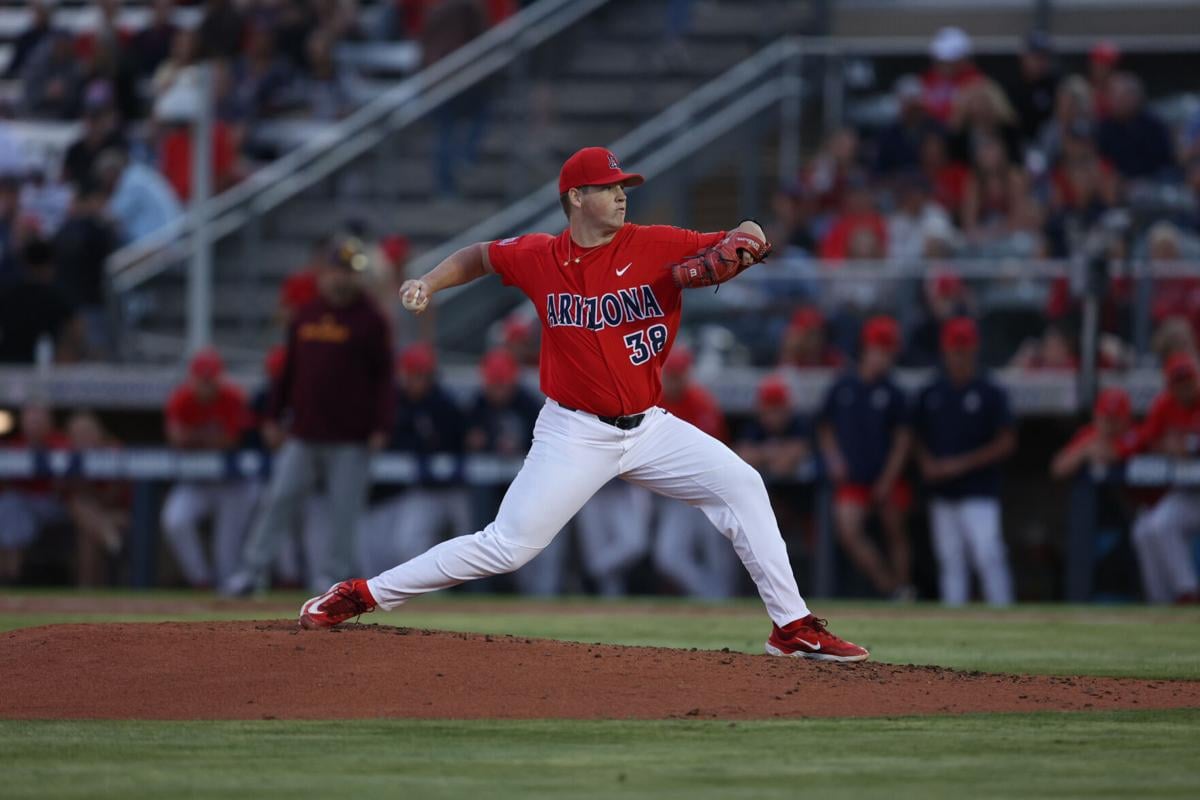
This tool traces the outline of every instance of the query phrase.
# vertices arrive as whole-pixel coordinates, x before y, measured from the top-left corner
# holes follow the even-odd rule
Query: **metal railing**
[[[121,248],[109,258],[107,268],[114,293],[127,292],[179,262],[200,226],[208,227],[207,241],[212,244],[238,231],[252,219],[274,209],[441,105],[448,99],[503,69],[522,55],[606,4],[610,0],[540,0],[417,74],[397,84],[339,122],[324,135],[292,151],[241,182],[149,236]]]

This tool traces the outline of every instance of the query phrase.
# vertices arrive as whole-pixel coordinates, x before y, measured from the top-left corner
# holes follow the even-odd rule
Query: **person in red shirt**
[[[711,524],[698,509],[664,496],[658,504],[657,522],[652,558],[656,571],[685,595],[710,599],[718,599],[732,596],[736,590],[737,576],[734,555],[714,533]],[[676,345],[663,366],[663,388],[661,408],[720,441],[728,441],[729,435],[725,418],[714,396],[691,378],[693,354],[682,345]]]
[[[662,370],[679,326],[684,286],[714,286],[762,260],[770,250],[759,224],[746,220],[729,232],[703,233],[666,226],[643,226],[626,222],[627,190],[644,182],[642,176],[623,171],[615,154],[595,146],[572,154],[560,171],[558,193],[569,227],[558,235],[536,233],[470,245],[449,256],[424,276],[404,282],[399,293],[406,310],[424,312],[435,293],[494,273],[533,301],[542,324],[541,389],[548,398],[540,413],[531,450],[503,500],[495,520],[477,533],[452,539],[369,580],[346,581],[302,604],[301,627],[328,628],[373,608],[394,609],[413,597],[472,580],[513,571],[535,557],[598,489],[616,477],[699,507],[733,546],[757,586],[773,624],[765,649],[774,655],[845,661],[866,660],[868,651],[833,635],[810,611],[799,592],[762,478],[723,443],[661,408]]]
[[[14,480],[0,485],[0,585],[12,584],[19,580],[24,562],[24,552],[46,526],[66,520],[66,510],[62,503],[56,483],[52,479],[39,477]],[[70,449],[70,443],[66,436],[55,428],[51,409],[40,401],[30,401],[21,409],[19,434],[5,443],[8,448],[32,450],[38,452]]]
[[[1153,603],[1194,603],[1199,600],[1197,572],[1189,543],[1189,535],[1194,534],[1200,515],[1200,491],[1194,488],[1174,488],[1166,493],[1154,506],[1140,516],[1134,524],[1133,538],[1139,561],[1147,601]],[[1174,458],[1196,458],[1200,453],[1200,367],[1192,355],[1180,352],[1169,357],[1164,367],[1165,389],[1155,400],[1131,443],[1122,450],[1124,454],[1152,451]]]
[[[197,588],[207,588],[219,585],[237,570],[241,546],[258,496],[254,483],[242,480],[216,481],[181,481],[169,492],[161,513],[161,527],[188,585]],[[234,448],[251,422],[251,413],[243,392],[223,379],[224,364],[216,349],[206,348],[197,352],[190,362],[188,379],[172,393],[165,408],[165,433],[168,444],[174,449],[220,451]],[[200,522],[210,518],[213,522],[212,560],[205,552],[199,530]]]
[[[1094,405],[1092,421],[1080,428],[1072,438],[1055,456],[1051,464],[1051,476],[1057,479],[1065,479],[1075,474],[1086,465],[1103,468],[1123,460],[1123,453],[1129,449],[1133,434],[1130,396],[1122,389],[1114,387],[1100,392]]]
[[[924,105],[928,114],[943,125],[949,122],[957,98],[963,88],[982,78],[982,74],[972,61],[973,44],[968,34],[956,27],[944,27],[936,33],[930,45],[930,56],[933,63],[922,77]]]
[[[821,242],[820,257],[827,261],[842,261],[850,259],[883,259],[887,251],[887,221],[877,210],[871,188],[862,175],[856,175],[848,183],[845,197],[839,214]]]

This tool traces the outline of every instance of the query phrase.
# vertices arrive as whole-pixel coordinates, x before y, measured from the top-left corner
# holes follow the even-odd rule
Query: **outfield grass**
[[[1196,739],[1200,711],[1180,711],[760,722],[414,722],[410,721],[157,723],[149,722],[0,722],[0,748],[5,798],[300,798],[359,797],[436,798],[621,798],[972,797],[1194,797],[1200,778]]]
[[[901,610],[889,605],[822,602],[818,610],[829,617],[834,631],[871,649],[875,660],[1005,672],[1187,679],[1200,679],[1200,611],[1096,606],[1023,606],[1007,611],[971,609],[947,611],[928,604]],[[599,602],[576,599],[554,604],[552,613],[534,613],[518,600],[470,595],[439,595],[436,604],[416,602],[398,611],[365,616],[363,622],[619,644],[733,649],[759,653],[768,630],[768,621],[756,602],[737,601],[705,612],[705,606],[674,601]],[[278,615],[280,604],[299,606],[299,594],[272,597],[267,611],[204,611],[169,614],[0,613],[0,630],[59,622],[254,619]],[[196,600],[202,595],[157,593],[144,596],[154,600]]]

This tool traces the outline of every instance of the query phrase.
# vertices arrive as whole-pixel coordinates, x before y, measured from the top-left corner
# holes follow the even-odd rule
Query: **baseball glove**
[[[676,285],[682,288],[706,287],[720,284],[731,279],[745,269],[766,259],[771,252],[771,245],[763,239],[742,231],[736,230],[729,233],[713,246],[671,266],[672,275]],[[743,262],[743,255],[749,256],[749,263]]]

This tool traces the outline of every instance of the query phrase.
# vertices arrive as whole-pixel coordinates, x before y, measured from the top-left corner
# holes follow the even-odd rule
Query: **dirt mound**
[[[61,625],[14,630],[0,637],[0,718],[297,719],[392,717],[441,718],[750,718],[883,715],[1009,711],[1200,707],[1200,682],[1155,681],[998,675],[876,663],[841,665],[722,652],[579,644],[537,639],[438,632],[383,626],[349,625],[331,631],[299,632],[291,621],[258,622]]]

